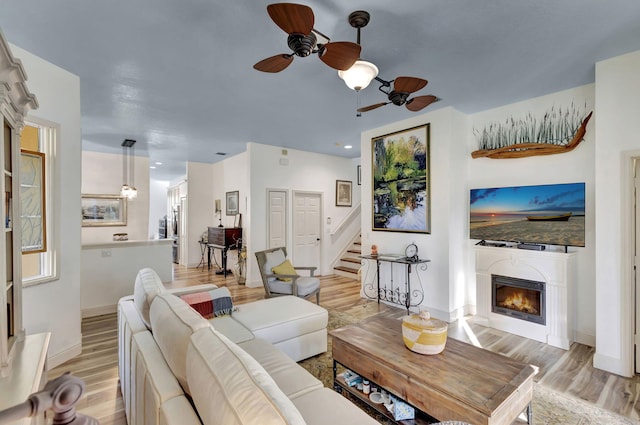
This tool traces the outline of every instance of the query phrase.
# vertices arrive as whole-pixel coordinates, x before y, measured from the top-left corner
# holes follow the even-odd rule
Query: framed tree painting
[[[381,136],[372,139],[372,175],[373,179],[372,194],[373,216],[372,230],[377,231],[388,231],[426,233],[431,233],[430,223],[431,213],[430,205],[429,124],[420,126]]]

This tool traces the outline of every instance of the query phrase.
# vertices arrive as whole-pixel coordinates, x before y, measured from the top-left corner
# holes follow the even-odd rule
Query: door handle
[[[320,238],[317,238],[316,241],[320,241]]]

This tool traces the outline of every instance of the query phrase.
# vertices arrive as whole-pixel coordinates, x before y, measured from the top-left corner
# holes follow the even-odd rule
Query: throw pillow
[[[215,317],[226,315],[231,315],[234,308],[230,293],[227,287],[220,288],[217,288],[210,291],[199,292],[182,295],[179,297],[188,304],[205,318],[208,319]]]
[[[292,275],[297,275],[297,273],[293,266],[288,259],[279,265],[272,268],[272,272],[275,274]],[[284,277],[277,277],[278,280],[285,281],[292,281],[292,278]]]

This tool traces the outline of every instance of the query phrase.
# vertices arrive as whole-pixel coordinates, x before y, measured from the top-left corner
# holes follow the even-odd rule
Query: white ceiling
[[[273,23],[266,12],[267,0],[117,0],[105,1],[69,0],[0,0],[0,26],[7,40],[81,77],[83,150],[121,153],[120,143],[126,138],[137,139],[136,153],[164,163],[151,176],[169,180],[184,174],[186,160],[212,163],[225,158],[215,153],[235,154],[244,151],[247,141],[349,157],[359,157],[360,132],[409,117],[414,113],[393,104],[356,116],[357,101],[363,106],[387,100],[374,83],[358,95],[345,87],[334,71],[315,57],[295,58],[293,64],[278,75],[256,72],[251,66],[263,58],[288,51],[285,33]],[[362,31],[362,58],[376,63],[385,81],[403,75],[429,79],[429,85],[415,95],[435,94],[443,100],[418,113],[449,106],[470,113],[593,82],[596,61],[640,49],[640,0],[362,0],[356,1],[320,0],[307,3],[315,13],[315,28],[337,41],[356,41],[356,31],[346,21],[351,11],[363,9],[371,13],[371,22]],[[342,147],[347,143],[355,147],[349,152]]]

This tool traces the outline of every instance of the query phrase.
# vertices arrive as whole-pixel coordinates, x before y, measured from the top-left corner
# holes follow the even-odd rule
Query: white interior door
[[[267,225],[268,233],[268,248],[282,247],[286,247],[287,211],[287,192],[283,190],[279,190],[269,189],[267,199],[268,204],[267,208],[268,214],[268,221]]]
[[[178,241],[179,245],[178,249],[179,251],[179,259],[178,263],[182,265],[186,265],[188,257],[187,234],[186,236],[187,228],[187,201],[186,197],[180,197],[180,203],[179,220],[178,224],[179,228],[179,237]]]
[[[634,244],[634,277],[635,299],[635,330],[634,334],[635,350],[635,372],[640,374],[640,271],[639,269],[640,231],[640,158],[636,158],[634,161],[634,230],[635,237]]]
[[[293,211],[293,249],[292,256],[294,265],[305,266],[315,266],[320,271],[321,199],[321,195],[316,193],[294,192]]]

